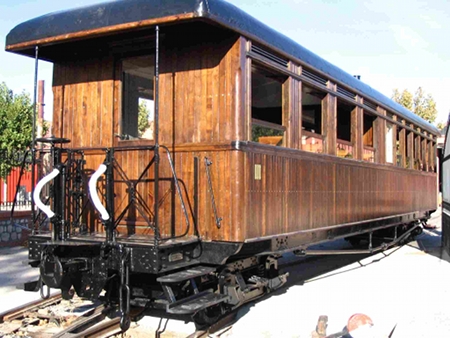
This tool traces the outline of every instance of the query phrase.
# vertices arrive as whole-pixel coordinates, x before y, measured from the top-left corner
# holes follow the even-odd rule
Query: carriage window
[[[154,85],[154,56],[145,56],[123,59],[122,66],[123,99],[122,104],[121,139],[127,140],[134,139],[153,139],[154,107],[154,95],[153,91]]]
[[[363,118],[363,143],[364,147],[363,154],[363,160],[371,162],[374,162],[374,151],[375,153],[374,146],[373,132],[374,128],[374,121],[376,117],[365,112],[364,111]]]
[[[313,152],[322,153],[323,149],[322,126],[322,101],[326,94],[323,92],[303,85],[302,90],[302,150]]]
[[[337,101],[337,127],[336,131],[337,137],[337,150],[336,154],[340,157],[353,158],[353,147],[351,141],[351,112],[356,107],[349,104],[338,98]]]
[[[390,123],[386,123],[386,133],[385,137],[386,153],[386,162],[389,163],[394,163],[393,145],[394,131],[393,125]]]
[[[282,106],[283,84],[286,81],[287,77],[259,66],[253,64],[251,77],[252,87],[251,107],[252,119],[252,141],[267,144],[279,146],[283,145],[283,140],[286,128],[283,125],[283,110]]]

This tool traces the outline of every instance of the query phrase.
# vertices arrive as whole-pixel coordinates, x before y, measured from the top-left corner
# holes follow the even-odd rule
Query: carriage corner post
[[[35,83],[39,58],[53,62],[53,134],[60,136],[32,141],[33,166],[45,164],[35,158],[50,153],[55,176],[35,182],[37,187],[48,190],[49,199],[33,210],[34,231],[29,238],[29,265],[40,269],[41,285],[60,289],[65,299],[75,294],[84,298],[105,300],[120,310],[122,330],[128,329],[131,305],[161,310],[176,317],[190,315],[199,327],[205,327],[244,304],[283,286],[289,277],[278,268],[277,259],[289,251],[302,255],[373,253],[409,240],[420,233],[419,221],[426,220],[436,205],[437,165],[434,155],[438,130],[363,83],[225,1],[211,0],[200,8],[197,0],[147,1],[148,6],[138,6],[140,0],[126,0],[127,8],[140,8],[123,14],[123,0],[40,16],[16,27],[6,37],[7,50],[35,58]],[[359,248],[354,250],[314,251],[310,246],[343,238]],[[49,220],[42,211],[50,209],[51,229],[40,226]],[[50,149],[36,149],[36,141],[50,143]],[[79,17],[92,18],[81,23]],[[101,18],[91,13],[104,13]]]

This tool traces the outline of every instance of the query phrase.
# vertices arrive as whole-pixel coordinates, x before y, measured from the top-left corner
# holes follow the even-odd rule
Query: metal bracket
[[[212,165],[212,161],[209,158],[205,157],[205,161],[206,171],[209,188],[214,215],[217,228],[220,229],[221,227],[221,222],[224,218],[218,217],[217,209],[215,201],[213,189],[211,179],[210,166]]]
[[[119,270],[120,274],[120,283],[119,304],[121,317],[120,324],[121,330],[125,331],[129,328],[130,324],[130,298],[129,275],[129,264],[128,266],[129,250],[120,245],[119,249],[121,256],[121,262]]]

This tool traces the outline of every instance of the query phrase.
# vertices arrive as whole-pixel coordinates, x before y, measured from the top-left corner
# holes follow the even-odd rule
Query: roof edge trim
[[[83,38],[89,36],[89,38],[103,35],[115,32],[131,30],[142,27],[150,26],[163,23],[168,23],[186,20],[199,16],[207,16],[205,15],[199,15],[196,13],[184,13],[165,17],[145,20],[127,23],[81,31],[40,39],[28,41],[6,46],[5,49],[8,51],[19,51],[36,45],[41,46],[49,45]]]

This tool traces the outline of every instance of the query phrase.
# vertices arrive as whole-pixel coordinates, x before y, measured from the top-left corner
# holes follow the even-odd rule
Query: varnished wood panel
[[[113,59],[106,59],[68,62],[54,65],[53,90],[54,94],[53,131],[54,135],[71,139],[70,147],[89,147],[110,146],[112,139],[113,95],[114,75]]]
[[[337,100],[336,96],[329,93],[327,93],[322,101],[322,127],[323,143],[324,153],[332,155],[336,155],[336,147],[337,137],[336,133],[337,123]],[[328,88],[334,91],[336,90],[336,85],[329,82],[328,84]]]
[[[160,143],[170,146],[188,143],[214,143],[235,140],[236,136],[244,134],[245,126],[243,116],[243,97],[242,84],[244,76],[241,62],[242,44],[241,38],[229,34],[224,36],[220,44],[206,40],[198,43],[187,41],[180,43],[180,38],[172,40],[166,39],[161,58],[160,93]]]
[[[386,120],[378,116],[374,121],[374,138],[375,158],[375,162],[382,164],[386,163]],[[386,111],[378,106],[377,112],[384,116],[386,115]]]
[[[363,145],[364,147],[363,138],[363,130],[364,132],[363,125],[363,109],[358,106],[355,106],[351,113],[351,142],[352,142],[354,158],[359,160],[363,160]],[[362,102],[362,100],[358,95],[357,102]]]
[[[407,151],[408,163],[407,167],[411,169],[414,168],[415,154],[414,148],[415,146],[414,137],[414,133],[412,132],[408,132],[407,135],[407,143],[408,149]]]
[[[300,152],[294,156],[278,152],[266,152],[262,150],[250,151],[246,153],[246,163],[251,167],[257,164],[262,164],[262,181],[256,180],[249,175],[246,191],[248,205],[246,211],[249,216],[245,225],[244,239],[266,236],[294,231],[305,230],[419,211],[435,210],[436,206],[436,176],[413,170],[408,170],[387,165],[382,166],[350,160],[325,157],[323,155]]]
[[[283,124],[286,128],[285,146],[295,149],[301,149],[301,135],[302,129],[301,106],[301,82],[291,77],[284,82],[283,87],[282,102],[283,100]],[[294,73],[298,72],[298,67],[290,63],[289,67]]]
[[[399,134],[399,144],[401,159],[401,167],[406,168],[406,156],[407,158],[406,149],[406,141],[407,143],[406,136],[406,130],[405,128],[401,128]],[[402,125],[405,125],[405,120],[402,120]]]

